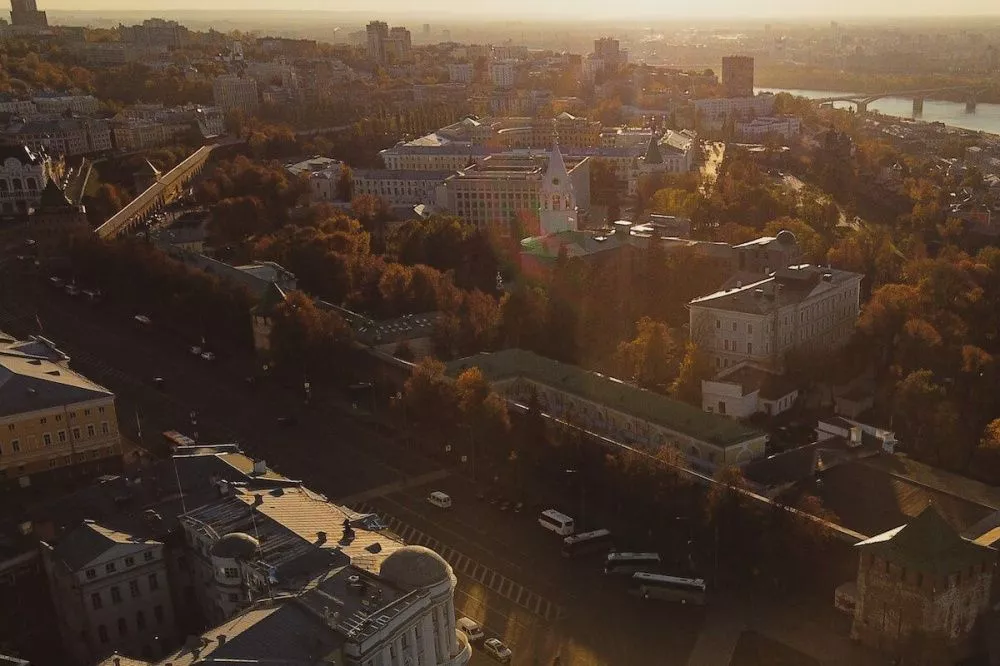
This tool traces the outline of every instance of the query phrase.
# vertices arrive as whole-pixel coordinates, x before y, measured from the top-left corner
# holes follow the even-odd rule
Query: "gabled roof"
[[[894,562],[932,574],[948,574],[966,569],[971,566],[992,561],[997,554],[991,549],[962,538],[954,528],[946,522],[933,505],[928,505],[918,516],[908,523],[858,543],[857,547]]]
[[[54,180],[50,178],[47,183],[40,196],[39,208],[44,209],[48,209],[73,208],[72,204],[66,196],[64,192]]]
[[[6,352],[0,349],[0,416],[15,414],[77,403],[107,397],[114,397],[110,391],[69,369],[51,361],[29,356],[18,352]]]
[[[136,550],[143,550],[146,546],[160,544],[160,542],[121,532],[92,521],[85,521],[81,526],[62,537],[54,548],[53,557],[62,561],[70,571],[78,571],[108,551],[119,546],[134,546]]]

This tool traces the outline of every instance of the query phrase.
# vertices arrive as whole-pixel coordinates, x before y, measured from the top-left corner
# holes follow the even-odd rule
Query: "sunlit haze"
[[[767,17],[886,16],[898,19],[915,16],[944,15],[995,15],[1000,13],[1000,5],[994,0],[960,0],[948,3],[934,2],[930,0],[886,0],[882,3],[863,0],[846,0],[837,3],[778,0],[750,3],[739,0],[710,0],[698,3],[655,0],[636,0],[624,6],[599,0],[549,0],[542,2],[527,0],[512,0],[502,3],[472,3],[456,0],[430,0],[415,7],[413,3],[402,0],[383,0],[367,4],[364,10],[372,15],[394,13],[411,15],[447,13],[456,16],[499,16],[528,20],[540,16],[564,18],[570,20],[594,18],[617,18],[623,20],[642,17],[669,19],[685,16],[720,18],[731,17]],[[187,10],[191,9],[236,10],[292,10],[357,11],[360,7],[346,3],[317,0],[299,0],[279,4],[266,0],[219,0],[209,6],[196,0],[154,0],[141,5],[141,10]],[[51,10],[134,10],[140,7],[129,0],[54,0],[45,4]]]

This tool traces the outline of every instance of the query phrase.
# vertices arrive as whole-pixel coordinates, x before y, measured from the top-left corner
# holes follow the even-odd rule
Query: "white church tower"
[[[541,236],[569,230],[577,231],[577,205],[572,183],[556,140],[552,150],[540,189],[540,204],[539,219]]]

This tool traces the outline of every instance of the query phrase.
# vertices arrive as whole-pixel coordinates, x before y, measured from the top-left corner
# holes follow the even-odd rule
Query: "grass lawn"
[[[765,637],[754,631],[744,631],[740,637],[730,662],[729,666],[818,666],[819,662],[814,659],[783,644]]]

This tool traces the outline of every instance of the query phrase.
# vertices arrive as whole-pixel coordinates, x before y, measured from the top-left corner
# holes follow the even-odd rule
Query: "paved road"
[[[195,409],[203,441],[238,441],[252,456],[267,459],[272,467],[334,498],[353,500],[355,507],[380,513],[392,529],[406,541],[431,546],[451,562],[460,583],[455,603],[459,612],[482,622],[490,634],[502,637],[515,651],[514,665],[547,666],[559,654],[564,665],[637,664],[685,665],[700,635],[702,645],[712,645],[712,635],[731,635],[724,630],[750,616],[764,633],[775,633],[805,645],[844,647],[842,637],[827,627],[796,625],[774,604],[740,608],[739,619],[710,607],[709,622],[721,622],[720,633],[701,634],[707,617],[703,609],[643,602],[627,594],[620,581],[601,575],[599,558],[567,561],[560,556],[560,539],[537,525],[537,509],[550,506],[574,514],[578,500],[557,488],[531,489],[532,507],[516,514],[475,499],[481,487],[458,462],[443,467],[367,426],[348,407],[319,397],[307,408],[299,394],[266,381],[253,386],[245,384],[246,362],[232,358],[209,363],[190,355],[182,342],[156,329],[139,331],[128,312],[117,312],[111,304],[92,304],[71,298],[38,280],[15,272],[20,264],[0,264],[0,328],[17,335],[37,332],[36,314],[45,334],[71,355],[73,366],[117,392],[120,424],[127,437],[140,439],[136,422],[142,423],[142,440],[151,450],[164,449],[158,433],[171,428],[190,433],[189,412]],[[454,499],[453,509],[442,511],[424,501],[431,490],[444,490]],[[295,415],[299,423],[287,429],[276,424],[278,415]],[[167,379],[166,391],[158,391],[150,380],[158,375]],[[477,652],[472,664],[492,663]]]

